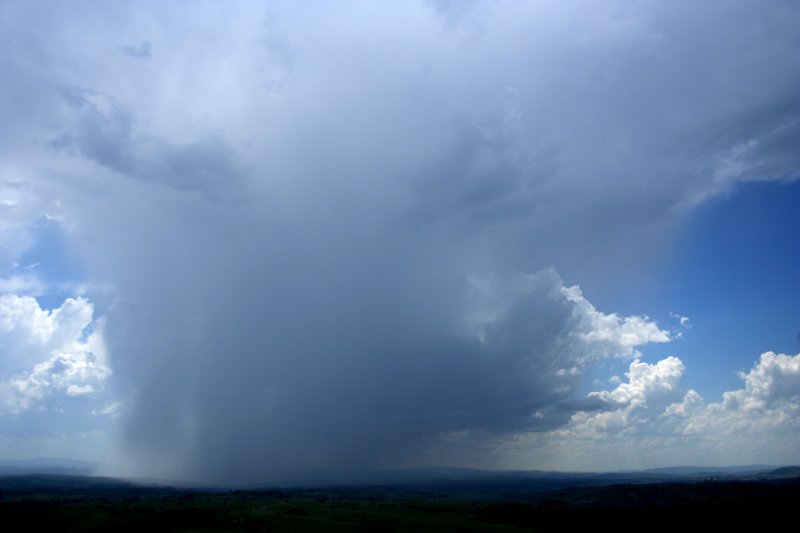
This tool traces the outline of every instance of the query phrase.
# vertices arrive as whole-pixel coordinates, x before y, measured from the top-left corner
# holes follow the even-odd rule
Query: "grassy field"
[[[769,528],[791,517],[800,500],[800,479],[759,482],[720,482],[629,484],[600,487],[582,487],[535,493],[522,487],[484,486],[371,486],[223,492],[144,487],[109,480],[52,476],[0,477],[0,520],[4,531],[64,531],[87,532],[113,531],[176,532],[204,532],[379,531],[383,532],[542,531],[571,531],[608,526],[618,531],[703,531],[747,527]]]

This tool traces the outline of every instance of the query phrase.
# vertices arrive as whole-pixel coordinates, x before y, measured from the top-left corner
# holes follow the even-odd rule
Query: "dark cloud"
[[[91,160],[124,176],[158,183],[181,190],[200,191],[210,199],[242,200],[243,175],[244,171],[238,163],[234,149],[218,133],[208,132],[186,143],[175,145],[156,137],[137,133],[135,119],[131,110],[113,97],[82,89],[69,89],[64,91],[64,100],[75,112],[74,127],[53,139],[49,145],[56,149],[76,152]]]
[[[240,309],[226,309],[216,295],[205,290],[201,307],[191,307],[194,317],[185,321],[151,316],[142,324],[117,322],[125,331],[147,328],[150,334],[111,348],[140,353],[138,364],[148,375],[140,392],[127,437],[150,452],[170,455],[172,462],[191,461],[188,471],[201,478],[222,481],[266,479],[283,469],[387,467],[420,451],[427,441],[447,432],[468,431],[497,436],[520,431],[543,430],[559,426],[580,406],[569,404],[591,354],[580,338],[588,329],[586,314],[562,293],[560,280],[548,272],[536,276],[497,318],[481,325],[482,335],[434,319],[445,288],[428,287],[431,292],[409,298],[406,287],[430,283],[423,279],[391,279],[377,283],[373,276],[354,275],[358,262],[374,260],[368,252],[340,265],[300,263],[294,272],[275,279],[266,272],[259,286],[263,298],[241,293]],[[116,313],[117,320],[136,320],[137,313]],[[225,275],[240,275],[235,267]],[[618,345],[605,355],[622,351]]]
[[[421,221],[432,222],[439,218],[456,217],[458,222],[480,225],[497,221],[535,216],[537,204],[545,204],[549,199],[544,187],[557,173],[560,164],[558,148],[518,136],[512,117],[498,116],[502,123],[484,127],[465,127],[457,132],[452,144],[444,149],[432,166],[421,174],[416,190],[418,197],[417,207]]]

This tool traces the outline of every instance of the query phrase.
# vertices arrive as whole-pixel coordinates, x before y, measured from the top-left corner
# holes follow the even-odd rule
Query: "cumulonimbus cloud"
[[[12,203],[0,211],[8,263],[26,246],[15,231],[46,213],[62,220],[88,280],[115,288],[85,295],[106,319],[103,333],[120,398],[106,407],[120,416],[123,457],[159,473],[213,480],[267,479],[276,469],[381,466],[448,459],[447,439],[460,434],[463,447],[531,432],[545,436],[576,423],[573,416],[622,417],[638,398],[665,391],[680,370],[676,358],[653,366],[638,362],[621,390],[577,398],[586,368],[608,357],[638,358],[640,346],[673,337],[644,315],[623,316],[593,305],[583,294],[631,291],[670,250],[671,239],[697,205],[748,180],[797,179],[798,8],[786,3],[735,2],[725,7],[671,3],[582,5],[494,2],[401,4],[378,8],[365,1],[345,10],[339,4],[195,4],[191,10],[149,5],[129,17],[132,6],[112,4],[42,10],[22,3],[4,6],[11,45],[0,52],[14,74],[3,82],[0,177]],[[64,391],[88,393],[89,380]]]

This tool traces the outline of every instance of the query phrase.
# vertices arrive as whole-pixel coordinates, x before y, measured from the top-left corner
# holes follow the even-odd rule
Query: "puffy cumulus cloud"
[[[581,438],[604,438],[609,435],[626,434],[633,434],[651,429],[654,422],[664,410],[683,394],[678,385],[685,369],[683,364],[677,357],[669,357],[652,365],[638,360],[632,362],[626,376],[629,381],[620,383],[616,389],[609,391],[592,392],[587,396],[588,403],[594,407],[594,411],[582,411],[573,415],[569,425],[559,430],[557,435]]]
[[[745,388],[743,392],[737,394],[738,398],[734,400],[726,396],[725,401],[749,404],[751,402],[741,397],[751,398],[756,402],[753,408],[762,407],[766,405],[775,405],[782,402],[796,400],[800,394],[800,355],[792,356],[770,352],[762,354],[759,361],[749,373],[740,373],[741,378],[745,381]]]
[[[42,309],[34,298],[8,294],[0,296],[0,342],[3,372],[0,382],[0,414],[19,414],[31,409],[46,409],[69,397],[88,395],[102,388],[110,373],[107,363],[101,321],[93,319],[93,305],[86,298],[68,299],[58,308],[51,310]]]
[[[642,362],[638,360],[631,363],[629,372],[625,374],[629,381],[621,384],[615,390],[608,392],[591,393],[589,397],[597,398],[609,403],[633,407],[646,406],[651,406],[661,397],[668,396],[677,390],[678,381],[683,374],[685,368],[682,362],[675,357],[669,357],[653,365]]]
[[[683,4],[674,2],[579,4],[487,2],[352,3],[193,3],[190,8],[158,3],[42,4],[3,3],[1,59],[9,74],[0,80],[0,175],[8,191],[8,234],[56,208],[90,281],[113,284],[115,300],[88,290],[93,302],[108,304],[104,337],[126,408],[120,415],[126,457],[155,472],[214,480],[266,476],[280,467],[348,467],[419,461],[425,447],[441,462],[457,442],[480,449],[489,440],[562,427],[578,412],[604,413],[629,408],[628,420],[638,419],[674,379],[675,363],[632,368],[626,388],[578,400],[574,397],[587,366],[606,357],[638,358],[641,345],[672,338],[647,317],[614,315],[609,294],[634,292],[669,249],[672,237],[696,205],[747,180],[793,180],[797,175],[796,127],[800,82],[798,6],[788,3]],[[66,397],[100,385],[87,379],[58,382]],[[43,376],[72,368],[50,353],[39,362]],[[556,271],[604,305],[596,309],[577,288],[564,287]]]
[[[800,354],[793,356],[768,352],[762,354],[759,360],[748,373],[740,373],[745,388],[724,393],[722,402],[699,405],[688,395],[680,404],[676,404],[667,414],[682,417],[681,427],[684,434],[701,436],[716,435],[729,438],[733,436],[751,446],[759,441],[759,436],[789,432],[797,433],[800,428]]]
[[[651,342],[662,343],[671,341],[669,332],[659,328],[656,323],[645,316],[637,316],[621,317],[615,313],[607,314],[597,311],[593,305],[583,297],[581,290],[578,286],[563,289],[565,296],[579,308],[584,321],[584,332],[580,335],[585,344],[583,351],[586,357],[598,356],[603,357],[611,353],[621,357],[634,357],[642,355],[635,348]]]
[[[800,354],[794,356],[765,352],[749,372],[741,374],[745,388],[723,393],[722,402],[706,402],[696,390],[684,391],[679,384],[685,370],[683,363],[675,357],[669,357],[654,364],[634,360],[627,375],[628,380],[613,390],[589,393],[588,399],[593,401],[593,410],[584,410],[573,414],[569,423],[551,433],[554,441],[542,446],[558,465],[558,458],[553,456],[553,448],[560,447],[568,454],[586,459],[597,453],[607,454],[610,465],[633,467],[691,461],[699,461],[709,464],[727,464],[752,461],[755,456],[774,463],[796,462],[800,458],[795,445],[800,426]]]

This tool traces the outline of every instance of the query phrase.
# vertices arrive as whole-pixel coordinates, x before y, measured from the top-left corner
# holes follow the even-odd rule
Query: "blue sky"
[[[795,274],[800,248],[795,237],[800,220],[796,206],[800,204],[800,187],[796,180],[783,183],[748,183],[697,208],[675,239],[674,249],[658,275],[647,281],[646,300],[638,290],[618,300],[616,308],[631,313],[642,312],[643,300],[658,323],[677,328],[683,336],[671,345],[651,345],[642,350],[649,358],[658,358],[666,353],[679,355],[689,369],[683,381],[685,386],[701,389],[711,397],[721,396],[723,392],[735,388],[740,381],[738,373],[749,370],[753,363],[752,354],[771,350],[783,353],[796,353],[800,348],[800,314],[794,299],[800,291],[800,278]],[[689,317],[691,328],[678,328],[679,320],[669,313]],[[614,361],[611,371],[623,372],[625,367],[624,361]],[[610,371],[604,367],[600,373]]]
[[[379,6],[370,2],[191,3],[5,2],[1,14],[0,149],[0,458],[55,456],[98,461],[105,473],[229,483],[270,481],[286,470],[453,466],[524,469],[606,470],[692,464],[800,463],[800,278],[797,274],[800,191],[800,67],[797,5],[784,2],[442,2],[430,0]]]
[[[735,372],[748,370],[752,363],[752,354],[770,350],[793,354],[800,350],[800,314],[794,298],[800,291],[800,276],[796,275],[800,251],[795,231],[800,227],[800,185],[796,182],[784,184],[751,183],[740,187],[728,197],[718,199],[702,207],[695,213],[668,274],[664,298],[670,308],[680,309],[692,318],[693,328],[679,344],[680,353],[698,374],[694,379],[711,393],[718,394],[730,389],[737,378]]]

